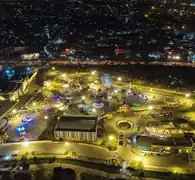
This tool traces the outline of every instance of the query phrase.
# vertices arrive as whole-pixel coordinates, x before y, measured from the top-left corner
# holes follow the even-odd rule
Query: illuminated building
[[[89,141],[95,141],[97,137],[97,117],[85,116],[62,116],[56,126],[54,131],[54,135],[56,139],[64,139],[82,141],[86,140]]]

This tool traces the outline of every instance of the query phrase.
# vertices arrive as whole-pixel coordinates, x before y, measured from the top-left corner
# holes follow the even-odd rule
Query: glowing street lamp
[[[44,119],[48,119],[48,116],[44,116]]]
[[[52,67],[52,70],[55,70],[55,67]]]
[[[66,142],[65,141],[65,145],[68,145],[70,143]]]
[[[118,77],[117,80],[120,81],[123,79],[120,77]]]
[[[63,86],[64,88],[68,88],[69,86],[69,84],[64,84]]]
[[[47,81],[45,81],[44,84],[44,86],[49,87],[50,83]]]
[[[82,100],[85,100],[87,98],[84,96],[82,96]]]
[[[33,102],[32,105],[35,106],[36,104],[36,102]]]
[[[13,108],[12,113],[16,114],[14,113],[17,113],[17,111],[18,110],[14,109]]]
[[[149,105],[148,108],[148,110],[153,110],[153,106]]]
[[[175,57],[176,60],[180,60],[182,58],[179,56],[175,56]]]
[[[92,108],[92,112],[96,112],[96,109],[94,108]]]
[[[96,74],[96,71],[92,71],[91,74],[94,75]]]
[[[189,98],[190,96],[189,92],[188,94],[187,92],[185,95],[186,98]]]
[[[29,145],[29,141],[25,141],[24,143],[23,141],[23,146],[27,147]]]
[[[114,136],[112,135],[111,135],[107,138],[111,141],[114,140]]]
[[[148,16],[148,14],[143,15],[147,18]]]
[[[66,77],[66,74],[62,74],[62,77]]]

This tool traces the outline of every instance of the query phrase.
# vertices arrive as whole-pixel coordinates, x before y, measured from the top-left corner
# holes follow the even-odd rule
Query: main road
[[[143,61],[145,60],[139,61],[135,60],[123,61],[124,60],[116,61],[110,60],[98,61],[100,60],[94,61],[88,61],[80,59],[80,60],[71,61],[67,59],[53,59],[45,58],[47,59],[41,58],[43,59],[34,60],[34,59],[26,61],[26,60],[21,61],[21,59],[13,61],[14,60],[0,60],[0,65],[2,66],[8,63],[13,66],[17,66],[32,65],[38,66],[42,64],[42,62],[45,62],[50,64],[51,65],[75,65],[79,64],[88,65],[128,65],[135,64],[152,65],[157,65],[168,66],[172,66],[195,67],[195,63],[191,62],[183,61],[184,62],[178,61]]]
[[[69,142],[62,142],[42,141],[36,141],[32,142],[24,142],[16,143],[0,144],[0,155],[2,156],[8,154],[13,154],[18,153],[18,155],[23,155],[28,153],[28,155],[37,156],[42,155],[46,156],[48,155],[64,157],[67,152],[71,155],[75,155],[77,157],[81,157],[86,159],[90,159],[91,161],[96,162],[107,163],[111,159],[127,160],[129,163],[134,162],[142,162],[144,167],[148,169],[156,169],[163,171],[173,170],[177,168],[190,169],[190,167],[187,160],[185,160],[178,156],[172,155],[167,157],[159,156],[142,156],[135,152],[133,152],[131,148],[123,147],[122,146],[117,149],[117,151],[108,151],[106,148],[86,144]],[[116,156],[116,152],[119,154]]]

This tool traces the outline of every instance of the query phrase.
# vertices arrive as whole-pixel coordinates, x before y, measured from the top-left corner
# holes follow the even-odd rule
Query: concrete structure
[[[8,120],[6,119],[1,119],[0,122],[0,133],[5,133],[7,131],[8,125]]]
[[[36,75],[37,73],[37,71],[32,72],[34,73],[19,75],[13,75],[9,80],[7,84],[7,85],[2,84],[0,88],[0,95],[1,99],[7,99],[12,101],[16,101],[25,91],[30,83]]]
[[[55,128],[54,133],[55,138],[58,139],[65,139],[83,141],[95,141],[97,137],[97,117],[87,116],[61,116],[61,117]]]

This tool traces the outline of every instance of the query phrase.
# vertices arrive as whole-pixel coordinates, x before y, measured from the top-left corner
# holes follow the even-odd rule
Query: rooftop
[[[97,117],[91,116],[61,116],[61,117],[57,125],[56,126],[55,130],[58,131],[82,131],[91,132],[95,132],[96,130]]]
[[[19,88],[19,84],[15,82],[9,82],[7,85],[3,85],[3,83],[0,87],[0,92],[3,93],[8,93],[12,92],[18,88]]]
[[[10,81],[22,81],[29,75],[26,74],[22,74],[24,75],[15,75],[11,77]]]

